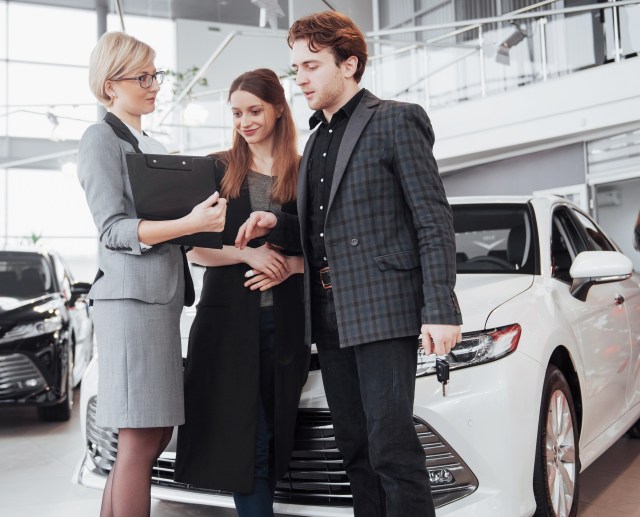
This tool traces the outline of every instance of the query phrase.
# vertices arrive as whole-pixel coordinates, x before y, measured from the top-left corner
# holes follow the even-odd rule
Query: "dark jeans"
[[[340,348],[332,291],[313,286],[312,295],[312,321],[313,337],[317,346],[325,390],[332,417],[337,445],[343,457],[353,496],[355,517],[434,517],[435,513],[425,463],[425,454],[417,436],[412,418],[417,357],[417,343],[414,337],[384,340],[346,348]]]
[[[255,448],[254,485],[253,490],[250,494],[233,493],[234,501],[239,517],[273,517],[273,501],[276,483],[274,470],[273,447],[274,380],[275,356],[275,330],[272,307],[261,308],[260,345],[260,397],[257,420]]]

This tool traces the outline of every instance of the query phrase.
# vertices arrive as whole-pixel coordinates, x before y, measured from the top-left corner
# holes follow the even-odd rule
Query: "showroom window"
[[[8,12],[8,40],[9,56],[11,60],[62,64],[71,65],[87,66],[91,45],[96,39],[96,15],[94,11],[41,6],[21,3],[10,2]]]
[[[7,56],[7,5],[5,1],[0,1],[0,137],[6,136],[7,128],[7,117],[6,117],[8,101],[7,96],[7,66],[6,62]]]
[[[7,11],[8,7],[6,1],[0,1],[0,59],[4,60],[7,56]],[[0,76],[1,78],[6,76]]]
[[[155,50],[156,54],[155,64],[158,70],[176,71],[176,33],[175,22],[169,19],[153,18],[137,16],[125,16],[124,20],[127,33],[148,44]],[[170,105],[173,97],[171,84],[173,80],[171,76],[168,76],[162,86],[157,99],[157,110],[145,118],[144,125],[147,130],[154,125],[154,121],[160,116],[164,108]],[[170,149],[177,138],[176,134],[166,135],[167,131],[164,127],[162,133],[154,132],[152,136],[158,139]],[[121,31],[120,17],[110,14],[107,19],[107,31]]]
[[[97,247],[96,229],[75,173],[75,144],[89,125],[96,121],[98,104],[88,88],[88,65],[90,53],[97,39],[97,16],[95,11],[0,1],[0,136],[7,136],[24,145],[24,138],[34,139],[32,158],[50,154],[58,142],[66,142],[65,150],[71,145],[71,152],[59,157],[54,165],[37,161],[17,168],[0,169],[0,244],[9,246],[32,245],[57,251],[65,260],[76,278],[89,281],[95,276]],[[152,45],[157,53],[156,65],[160,68],[175,69],[175,24],[172,20],[126,16],[125,25],[128,33]],[[121,30],[119,18],[109,14],[107,22],[108,30]],[[38,33],[37,41],[32,37]]]
[[[92,11],[16,3],[8,3],[4,10],[4,19],[0,19],[6,39],[5,47],[7,88],[5,106],[6,132],[8,136],[49,138],[55,141],[79,138],[87,124],[95,120],[95,102],[88,92],[88,64],[89,54],[96,38],[96,14]]]

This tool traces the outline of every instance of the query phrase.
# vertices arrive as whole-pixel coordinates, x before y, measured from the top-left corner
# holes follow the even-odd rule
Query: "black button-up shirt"
[[[362,89],[334,114],[328,123],[321,109],[316,111],[309,121],[311,130],[319,124],[314,144],[311,150],[307,168],[308,194],[308,218],[307,223],[309,239],[310,259],[310,264],[313,269],[319,269],[328,265],[324,239],[324,229],[327,207],[338,153],[349,119],[366,91]]]

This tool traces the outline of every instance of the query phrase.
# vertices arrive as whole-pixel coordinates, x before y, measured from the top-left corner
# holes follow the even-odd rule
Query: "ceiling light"
[[[509,50],[515,46],[528,36],[525,25],[519,25],[513,22],[511,23],[515,28],[509,36],[498,46],[496,56],[496,62],[509,66],[510,64]]]

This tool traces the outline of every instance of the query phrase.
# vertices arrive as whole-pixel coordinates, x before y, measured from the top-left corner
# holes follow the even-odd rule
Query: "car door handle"
[[[615,299],[615,303],[616,305],[620,305],[624,303],[624,297],[621,295],[617,295]]]

